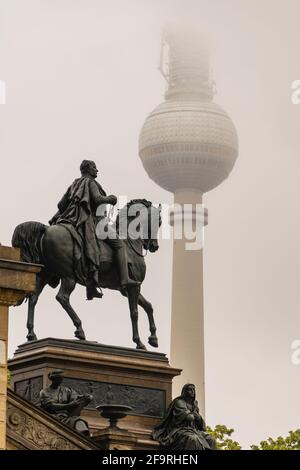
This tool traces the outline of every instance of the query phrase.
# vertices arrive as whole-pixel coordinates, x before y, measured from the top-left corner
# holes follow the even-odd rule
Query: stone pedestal
[[[132,433],[127,431],[121,430],[115,427],[110,427],[99,431],[94,439],[95,443],[98,445],[101,450],[121,450],[123,451],[137,449],[138,441],[137,437]]]
[[[119,347],[107,346],[94,342],[47,338],[20,345],[9,363],[9,367],[11,374],[11,385],[14,391],[33,403],[38,403],[40,390],[49,385],[48,373],[54,369],[60,368],[65,371],[64,385],[69,386],[81,393],[91,393],[95,398],[81,414],[88,422],[93,435],[103,446],[118,445],[128,445],[136,449],[157,449],[156,443],[151,440],[151,433],[154,426],[159,423],[164,414],[166,408],[172,398],[172,379],[182,371],[170,367],[167,357],[163,354]],[[118,436],[114,430],[107,431],[108,421],[101,417],[95,407],[100,404],[112,404],[112,403],[132,406],[133,412],[121,421],[119,427],[129,432]],[[129,440],[126,441],[125,434]]]
[[[36,273],[40,270],[40,266],[20,262],[20,253],[18,249],[8,247],[0,246],[0,451],[6,448],[6,414],[7,392],[7,351],[8,329],[8,307],[15,305],[27,295],[35,290]]]

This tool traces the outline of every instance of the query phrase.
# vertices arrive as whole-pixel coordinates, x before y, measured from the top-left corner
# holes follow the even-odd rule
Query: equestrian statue
[[[152,304],[141,295],[141,286],[146,276],[146,266],[143,251],[156,252],[159,248],[157,235],[161,222],[161,206],[155,207],[147,199],[134,199],[120,209],[114,224],[110,221],[107,212],[107,205],[115,206],[118,198],[114,195],[108,195],[96,180],[98,172],[95,162],[85,159],[80,166],[81,176],[72,183],[58,204],[58,211],[50,221],[48,226],[38,222],[26,222],[17,226],[12,237],[12,246],[20,248],[22,261],[44,265],[37,277],[36,291],[28,296],[27,341],[37,340],[34,330],[34,312],[40,295],[46,285],[56,288],[60,284],[56,298],[71,319],[76,328],[75,335],[80,341],[86,339],[81,320],[70,303],[70,297],[77,284],[85,286],[87,300],[103,297],[102,289],[116,290],[128,298],[133,335],[133,341],[138,349],[146,349],[140,338],[138,328],[138,306],[142,307],[148,316],[150,332],[148,342],[153,347],[158,347]]]

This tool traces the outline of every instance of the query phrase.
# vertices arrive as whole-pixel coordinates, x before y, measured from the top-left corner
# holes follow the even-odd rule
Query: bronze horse
[[[20,248],[21,252],[21,259],[25,262],[35,263],[44,265],[41,271],[37,276],[36,292],[28,296],[28,312],[27,327],[28,331],[27,340],[32,341],[37,339],[34,330],[34,318],[35,308],[40,295],[47,284],[54,288],[61,284],[56,299],[68,314],[76,328],[75,335],[79,340],[86,340],[81,321],[70,303],[70,297],[77,283],[85,285],[76,278],[74,271],[74,241],[69,231],[62,225],[47,226],[38,222],[26,222],[17,226],[14,232],[12,240],[12,246]],[[142,249],[155,253],[159,247],[157,239],[157,234],[161,221],[161,207],[157,208],[153,206],[151,202],[144,199],[137,199],[131,201],[119,211],[115,226],[118,233],[120,218],[125,215],[128,222],[127,235],[125,240],[131,277],[140,283],[136,286],[131,287],[125,292],[121,289],[118,274],[114,262],[112,249],[104,241],[100,241],[100,287],[119,291],[128,298],[133,335],[133,341],[138,349],[146,349],[140,338],[138,328],[138,305],[144,309],[148,317],[149,322],[150,334],[148,341],[151,346],[158,347],[152,304],[141,295],[141,285],[145,278],[146,272],[146,266]],[[130,208],[134,205],[145,214],[144,218],[139,217],[139,236],[132,236],[129,229],[131,223],[138,217],[130,215]]]

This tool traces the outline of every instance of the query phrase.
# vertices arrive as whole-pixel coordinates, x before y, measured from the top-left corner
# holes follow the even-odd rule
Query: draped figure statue
[[[81,433],[88,436],[90,435],[89,428],[87,422],[80,417],[81,410],[94,398],[90,395],[80,395],[73,389],[62,385],[63,379],[63,370],[58,369],[49,373],[48,377],[50,378],[51,384],[40,392],[40,407],[60,421]]]
[[[165,417],[159,425],[155,427],[152,435],[154,440],[157,440],[160,444],[162,449],[174,451],[181,450],[216,450],[216,443],[214,439],[210,434],[206,432],[206,426],[204,421],[199,412],[198,404],[196,398],[195,386],[192,384],[186,384],[183,388],[180,396],[173,400],[167,410]]]

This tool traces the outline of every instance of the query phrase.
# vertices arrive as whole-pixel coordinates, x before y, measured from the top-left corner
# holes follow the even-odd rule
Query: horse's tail
[[[41,240],[48,226],[38,222],[26,222],[21,224],[16,227],[12,239],[12,247],[20,248],[21,252],[21,260],[24,262],[39,264],[43,264],[43,258],[41,248]]]

